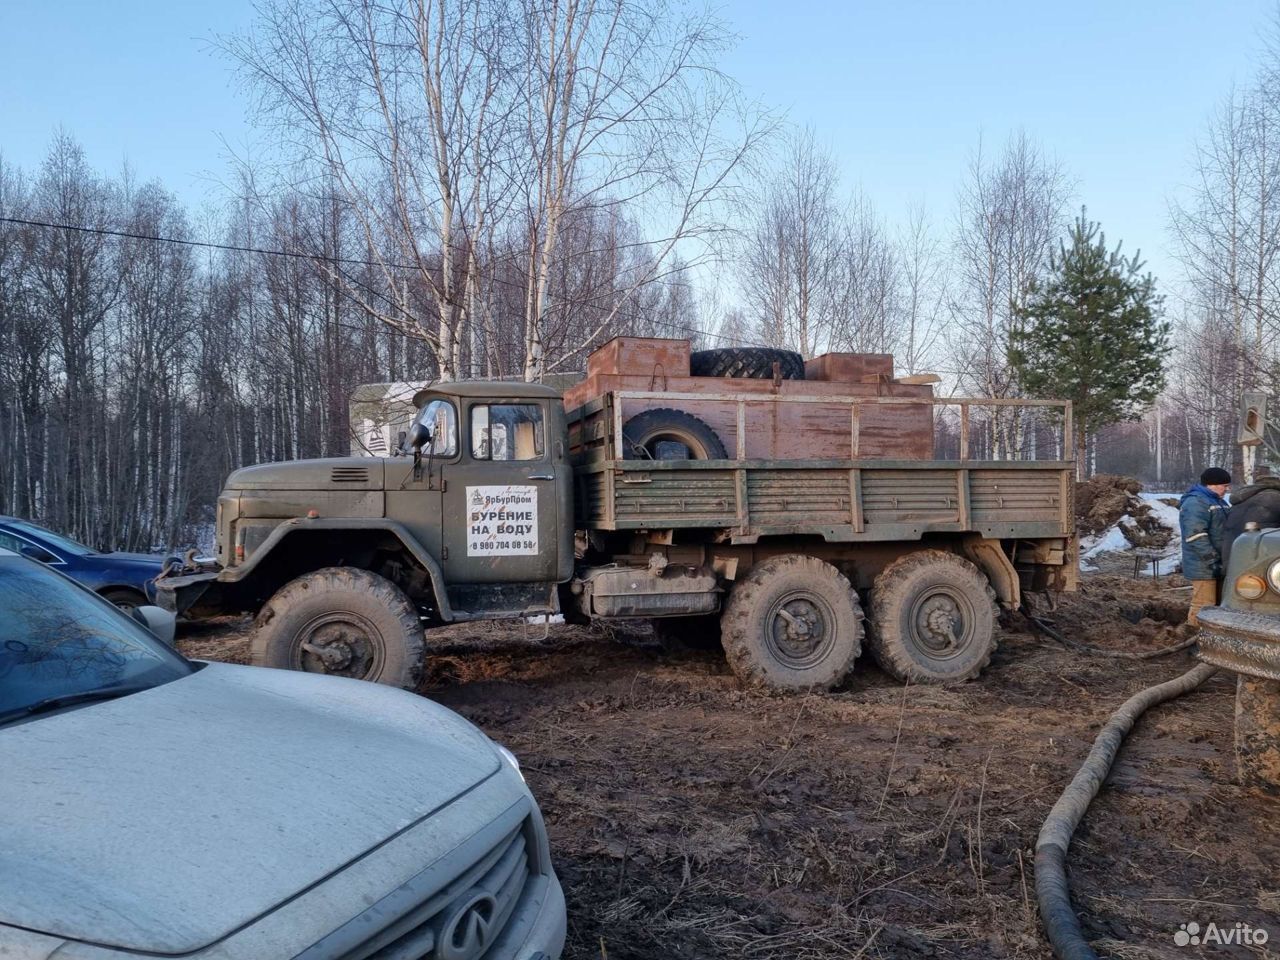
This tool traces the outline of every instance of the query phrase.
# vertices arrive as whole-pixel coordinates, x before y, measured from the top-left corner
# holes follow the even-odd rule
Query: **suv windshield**
[[[133,689],[158,685],[190,674],[194,667],[138,623],[101,598],[36,563],[12,556],[0,556],[0,722],[26,715],[44,701],[93,696],[118,688]]]

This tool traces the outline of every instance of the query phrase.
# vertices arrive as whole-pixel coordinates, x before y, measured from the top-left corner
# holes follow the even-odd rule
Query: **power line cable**
[[[323,262],[337,265],[360,266],[415,271],[420,267],[389,261],[376,261],[339,257],[320,254],[194,240],[21,218],[0,216],[0,223],[48,229],[56,229],[126,239],[175,244],[183,246]],[[699,337],[746,347],[760,346],[759,341],[745,339],[722,333],[700,330],[673,322],[652,318],[645,318],[643,323],[659,326],[682,334],[686,337]],[[344,278],[390,305],[397,305],[386,295],[344,273]],[[509,287],[518,287],[523,285],[493,276],[492,282]],[[936,367],[932,372],[943,373],[957,376],[964,374],[960,371]]]
[[[163,236],[10,217],[0,217],[0,222],[23,226],[61,230],[126,239],[175,244],[184,246],[324,262],[339,265],[374,267],[382,269],[419,270],[415,266],[389,261],[373,261],[301,252],[201,241]],[[669,321],[646,317],[645,323],[661,326],[688,336],[698,336],[743,346],[758,346],[758,343],[720,333],[698,330]],[[356,284],[389,304],[394,304],[387,296],[347,276],[348,281]],[[516,288],[522,285],[495,277],[491,278],[494,283]]]

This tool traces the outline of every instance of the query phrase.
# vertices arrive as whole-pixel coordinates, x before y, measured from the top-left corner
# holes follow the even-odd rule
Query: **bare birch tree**
[[[740,259],[740,284],[745,300],[756,315],[760,338],[793,348],[806,357],[834,349],[857,351],[890,351],[897,336],[897,256],[887,230],[868,200],[859,194],[841,197],[836,159],[818,145],[813,130],[801,130],[790,135],[783,158],[753,198]]]
[[[941,335],[946,296],[945,266],[941,256],[940,241],[933,235],[925,206],[917,203],[908,210],[907,219],[898,236],[898,269],[900,281],[899,306],[899,331],[897,341],[897,364],[909,374],[921,373],[931,365]]]
[[[538,381],[547,365],[544,334],[558,305],[548,298],[563,224],[575,211],[612,209],[625,205],[640,221],[656,225],[648,241],[650,266],[618,291],[593,340],[644,284],[662,276],[678,253],[684,269],[717,255],[716,239],[726,231],[724,202],[736,188],[735,174],[771,129],[771,121],[758,110],[741,102],[736,86],[720,73],[715,62],[727,43],[726,27],[709,12],[692,13],[675,3],[632,0],[520,0],[528,61],[523,95],[526,147],[533,162],[524,179],[527,221],[524,378]]]
[[[275,122],[302,177],[316,168],[339,189],[380,268],[387,299],[371,296],[339,269],[332,274],[366,312],[397,329],[424,337],[433,347],[441,378],[453,379],[460,370],[464,328],[480,289],[467,278],[504,194],[492,181],[504,151],[511,151],[508,130],[514,107],[513,52],[502,5],[484,0],[408,0],[387,5],[368,0],[333,0],[321,3],[281,0],[260,7],[261,20],[254,34],[223,39],[222,45],[258,94],[262,116]],[[417,310],[409,291],[412,281],[428,292],[429,313]]]
[[[993,399],[1017,395],[1018,387],[1007,361],[1009,334],[1017,323],[1017,312],[1025,303],[1032,280],[1041,275],[1063,226],[1063,212],[1071,191],[1063,168],[1022,132],[1013,135],[994,162],[987,157],[981,140],[972,157],[960,194],[953,246],[947,341],[960,389]],[[1021,447],[1022,420],[1017,415],[992,415],[992,453],[997,456],[1011,455]]]
[[[793,133],[788,139],[782,163],[753,198],[751,205],[757,212],[747,228],[740,261],[744,293],[757,314],[761,335],[769,342],[792,347],[807,358],[827,349],[844,305],[839,287],[846,250],[846,213],[837,194],[839,177],[834,157],[818,145],[812,128]]]
[[[547,368],[545,335],[563,306],[551,296],[565,221],[577,213],[624,207],[653,231],[646,239],[651,267],[614,295],[599,330],[643,284],[657,280],[678,253],[686,262],[706,255],[705,246],[721,228],[720,205],[734,186],[733,173],[768,128],[755,111],[743,109],[735,87],[716,72],[715,60],[726,40],[718,20],[665,3],[646,4],[631,0],[346,0],[274,0],[263,7],[258,32],[221,41],[259,96],[263,116],[276,122],[285,152],[298,163],[295,179],[302,183],[317,170],[338,187],[380,266],[389,301],[369,296],[337,269],[333,275],[371,316],[429,341],[444,379],[479,365],[476,355],[514,318],[495,314],[497,274],[521,285],[525,378],[538,380]],[[521,235],[520,276],[511,278],[499,237]],[[413,286],[427,291],[426,311],[414,303]]]

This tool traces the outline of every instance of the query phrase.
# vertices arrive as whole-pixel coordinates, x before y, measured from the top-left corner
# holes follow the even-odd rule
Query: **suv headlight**
[[[499,755],[521,778],[524,782],[524,777],[518,760],[514,754],[504,746],[495,741],[491,741]]]

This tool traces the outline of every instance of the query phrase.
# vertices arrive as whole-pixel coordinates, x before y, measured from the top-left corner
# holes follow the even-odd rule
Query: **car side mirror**
[[[146,605],[135,607],[131,612],[132,617],[145,627],[167,646],[173,647],[175,643],[176,625],[176,615],[172,612],[157,606]]]

